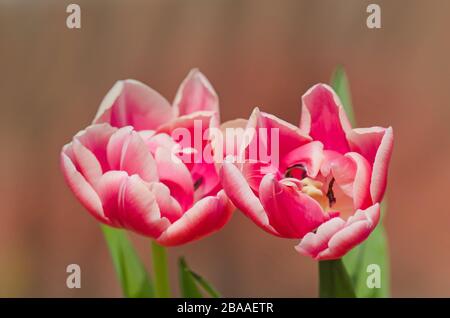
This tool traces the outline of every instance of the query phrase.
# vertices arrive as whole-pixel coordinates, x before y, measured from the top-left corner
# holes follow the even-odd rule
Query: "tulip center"
[[[322,207],[325,211],[331,208],[335,205],[336,201],[336,197],[333,191],[333,187],[335,183],[335,179],[333,178],[327,183],[326,178],[322,178],[326,180],[321,181],[313,179],[307,176],[307,172],[305,167],[301,164],[296,164],[286,169],[285,176],[287,178],[294,178],[300,181],[301,186],[302,184],[301,192],[306,194],[318,202]]]

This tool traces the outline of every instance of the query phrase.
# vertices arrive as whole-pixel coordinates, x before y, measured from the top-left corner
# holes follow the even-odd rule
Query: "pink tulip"
[[[296,248],[301,254],[308,255],[317,260],[339,259],[351,249],[365,240],[378,224],[380,216],[380,209],[379,205],[385,192],[388,166],[393,146],[393,129],[377,127],[352,129],[338,97],[328,85],[318,84],[311,88],[303,97],[302,115],[299,128],[273,116],[255,109],[246,126],[248,141],[244,143],[235,160],[225,160],[220,173],[223,188],[233,204],[264,230],[279,237],[301,239]],[[264,152],[275,147],[279,162],[261,154],[251,155],[251,148],[255,145]],[[262,133],[265,129],[278,131],[278,140],[269,133]]]
[[[64,146],[61,155],[61,164],[66,181],[77,198],[92,215],[105,224],[115,227],[128,229],[153,238],[163,245],[169,246],[182,244],[198,239],[222,228],[230,218],[233,208],[221,187],[214,163],[192,161],[192,156],[203,151],[209,144],[208,139],[194,145],[190,139],[177,140],[174,134],[179,128],[192,134],[199,124],[203,134],[212,121],[218,120],[218,97],[208,80],[197,70],[193,70],[180,86],[172,106],[158,93],[149,87],[134,80],[118,81],[103,100],[92,125],[77,134],[70,143]]]

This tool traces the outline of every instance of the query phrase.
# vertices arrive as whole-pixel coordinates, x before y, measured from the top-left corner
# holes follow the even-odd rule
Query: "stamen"
[[[334,195],[333,188],[332,190],[335,180],[336,179],[332,178],[328,186],[328,190],[326,195],[328,199],[329,203],[330,208],[331,207],[336,203],[336,199]]]
[[[198,189],[201,185],[203,182],[203,177],[201,177],[195,181],[194,184],[194,191]]]

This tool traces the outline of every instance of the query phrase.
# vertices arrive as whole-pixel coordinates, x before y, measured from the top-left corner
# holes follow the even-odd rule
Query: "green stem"
[[[341,259],[336,260],[327,260],[319,262],[319,294],[320,298],[354,298],[356,297],[352,283],[350,278],[347,272]]]
[[[171,297],[169,280],[167,260],[167,254],[165,248],[154,241],[152,241],[152,259],[154,275],[154,284],[156,297],[161,298],[167,298]]]

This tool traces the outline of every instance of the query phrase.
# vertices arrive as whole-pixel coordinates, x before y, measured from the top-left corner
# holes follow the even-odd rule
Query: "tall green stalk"
[[[154,285],[155,293],[156,297],[161,298],[167,298],[171,297],[169,277],[168,270],[167,253],[165,248],[154,241],[152,241],[152,258],[154,277]]]

